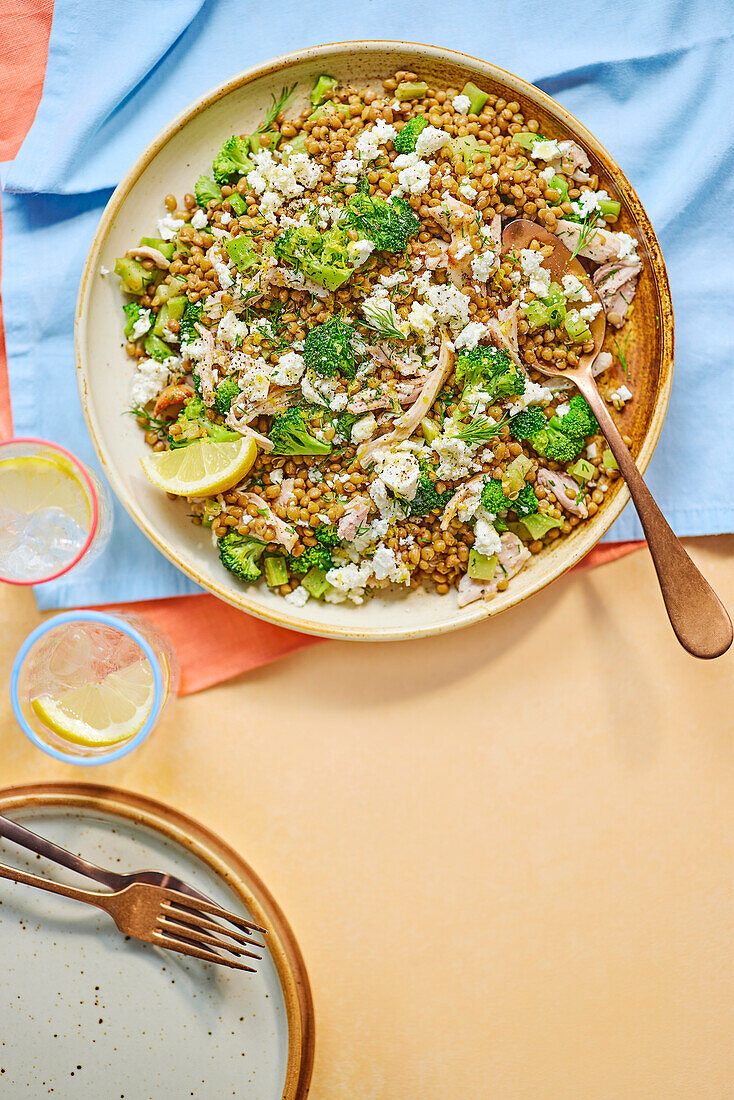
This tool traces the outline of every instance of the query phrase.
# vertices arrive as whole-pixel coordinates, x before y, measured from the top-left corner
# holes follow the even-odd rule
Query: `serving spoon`
[[[593,352],[580,356],[578,366],[560,370],[545,365],[533,364],[533,369],[548,377],[568,379],[574,383],[588,402],[610,447],[628,487],[642,525],[659,582],[668,617],[680,644],[692,655],[702,658],[715,658],[727,651],[733,640],[732,622],[718,597],[697,568],[668,524],[646,485],[599,391],[592,372],[592,366],[602,346],[606,328],[603,306],[590,325],[594,345]],[[503,253],[528,248],[534,239],[554,250],[543,262],[554,281],[560,283],[564,274],[573,273],[583,282],[595,302],[602,306],[598,293],[584,268],[556,236],[530,220],[518,219],[507,225],[503,233]]]

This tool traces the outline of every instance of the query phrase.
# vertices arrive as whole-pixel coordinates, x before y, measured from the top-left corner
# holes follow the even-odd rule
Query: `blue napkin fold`
[[[276,55],[322,41],[377,38],[436,43],[487,59],[539,85],[576,115],[599,137],[632,180],[659,234],[671,280],[676,318],[676,368],[669,414],[647,479],[676,532],[685,536],[734,531],[732,392],[734,259],[728,220],[734,196],[734,148],[732,3],[719,0],[693,6],[683,0],[651,3],[568,0],[561,8],[541,0],[464,1],[449,8],[412,2],[283,0],[259,5],[232,0],[56,0],[43,96],[33,125],[14,162],[3,166],[3,300],[15,432],[55,438],[95,465],[78,402],[73,363],[73,314],[78,281],[90,240],[111,191],[134,158],[164,124],[194,98],[229,75]],[[88,571],[63,578],[36,591],[41,608],[133,600],[190,593],[199,590],[152,547],[116,504],[115,533],[109,549]],[[615,540],[642,537],[636,514],[629,506],[606,537]]]

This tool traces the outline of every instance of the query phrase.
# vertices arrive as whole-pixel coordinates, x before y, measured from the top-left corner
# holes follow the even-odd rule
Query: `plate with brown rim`
[[[545,137],[577,140],[588,153],[600,187],[622,203],[616,227],[636,237],[643,266],[630,322],[626,355],[633,398],[619,418],[641,471],[647,467],[660,434],[671,389],[673,364],[673,315],[669,283],[659,243],[637,194],[619,166],[592,133],[558,103],[532,85],[488,62],[439,47],[400,42],[356,41],[309,48],[277,58],[231,78],[196,101],[164,128],[133,164],[108,203],[92,243],[80,285],[75,328],[77,374],[83,410],[95,448],[115,493],[136,523],[159,550],[193,580],[223,600],[270,622],[308,633],[354,640],[397,640],[447,632],[500,613],[533,595],[578,563],[604,535],[629,499],[625,484],[617,480],[597,514],[533,558],[507,589],[493,598],[458,609],[454,598],[416,590],[406,593],[381,592],[360,606],[309,601],[303,608],[293,606],[263,586],[242,586],[219,562],[208,531],[192,525],[181,502],[170,500],[147,483],[139,463],[147,447],[133,419],[119,415],[127,407],[130,370],[120,338],[120,293],[111,280],[100,277],[161,208],[164,193],[184,194],[201,171],[206,171],[218,147],[233,131],[244,132],[255,127],[270,99],[286,85],[298,83],[292,111],[300,110],[319,73],[327,71],[342,81],[375,88],[398,70],[410,70],[437,87],[460,86],[470,80],[494,95],[519,102],[525,118],[536,118]],[[618,365],[604,377],[627,381]]]
[[[106,914],[61,897],[6,881],[0,883],[0,929],[3,941],[1,1089],[8,1095],[141,1098],[161,1095],[204,1098],[234,1096],[256,1100],[306,1100],[315,1052],[313,1006],[304,961],[285,916],[258,876],[233,850],[197,822],[158,802],[121,790],[84,783],[47,783],[0,790],[0,812],[102,866],[125,872],[146,869],[166,870],[180,877],[223,906],[267,927],[267,949],[254,974],[217,967],[122,937]],[[0,861],[84,888],[97,889],[95,885],[0,838]]]

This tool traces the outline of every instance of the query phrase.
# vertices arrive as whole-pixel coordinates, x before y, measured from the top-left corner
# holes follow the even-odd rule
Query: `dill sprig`
[[[626,351],[631,334],[629,332],[623,346],[620,348],[618,341],[615,339],[613,343],[618,361],[619,361],[623,369],[626,379],[629,380],[630,376],[629,368],[626,357]]]
[[[298,83],[294,83],[291,87],[284,87],[281,92],[278,98],[273,94],[271,96],[272,102],[270,107],[267,112],[263,121],[258,127],[254,133],[261,134],[269,132],[277,116],[287,105],[294,95]]]
[[[398,328],[395,309],[392,302],[387,302],[384,307],[378,305],[370,306],[369,312],[365,313],[364,325],[376,334],[382,341],[401,341],[406,339],[405,333]]]
[[[138,421],[143,421],[147,430],[153,430],[158,431],[165,430],[167,431],[170,425],[168,421],[154,417],[153,415],[147,412],[143,406],[135,405],[130,408],[123,411],[123,415],[133,415]]]
[[[571,259],[575,258],[579,252],[589,244],[595,235],[597,230],[596,223],[598,212],[591,210],[587,212],[581,225],[581,229],[578,240],[571,254]]]
[[[457,433],[458,438],[470,445],[488,442],[499,436],[501,430],[509,421],[509,416],[504,417],[497,422],[492,422],[487,416],[482,416],[473,420]]]

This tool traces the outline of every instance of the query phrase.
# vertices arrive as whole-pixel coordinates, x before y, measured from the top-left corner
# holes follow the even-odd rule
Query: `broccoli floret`
[[[239,385],[235,377],[231,376],[224,379],[216,388],[214,401],[215,407],[220,414],[225,417],[229,413],[232,403],[240,392]]]
[[[249,143],[238,136],[234,135],[226,140],[214,159],[212,169],[215,180],[221,184],[226,184],[234,176],[239,177],[254,169],[254,163],[248,158]]]
[[[247,582],[253,581],[261,576],[261,571],[257,564],[265,549],[266,543],[247,535],[243,535],[235,531],[230,531],[218,541],[218,549],[220,558],[224,566],[240,579]]]
[[[491,514],[496,515],[507,510],[511,505],[504,493],[501,480],[496,478],[486,480],[482,489],[481,498],[482,506]]]
[[[437,509],[442,511],[453,494],[450,489],[441,494],[437,492],[434,481],[431,479],[428,466],[421,463],[421,470],[414,498],[406,502],[410,515],[424,515]]]
[[[408,154],[415,151],[416,143],[418,137],[425,127],[429,125],[428,120],[424,117],[419,115],[408,120],[393,140],[393,144],[396,151],[400,154]]]
[[[514,416],[509,423],[511,436],[516,440],[521,441],[530,440],[533,435],[547,427],[548,422],[542,409],[537,406],[530,406]]]
[[[304,344],[303,358],[308,369],[323,377],[333,377],[339,375],[349,378],[354,378],[356,367],[356,355],[355,342],[358,337],[353,326],[341,317],[335,316],[327,321],[314,327],[307,335]]]
[[[220,202],[222,198],[221,190],[214,180],[207,176],[201,175],[195,184],[194,191],[197,203],[205,209],[210,201]]]
[[[201,301],[193,302],[187,301],[184,311],[179,323],[179,337],[181,345],[185,345],[193,342],[199,338],[199,334],[195,327],[196,323],[200,323],[202,319],[203,307]]]
[[[538,511],[538,500],[533,488],[530,484],[524,484],[517,497],[509,500],[508,506],[520,516],[527,516],[533,514]]]
[[[349,239],[347,233],[335,227],[323,233],[309,225],[291,226],[274,240],[273,249],[275,256],[328,290],[335,291],[353,274],[354,268],[349,262],[348,251]]]
[[[584,439],[599,432],[599,425],[586,399],[580,394],[576,394],[570,399],[568,411],[562,417],[554,416],[551,420],[551,426],[559,429],[570,437]]]
[[[210,420],[207,414],[207,408],[200,396],[195,396],[188,399],[169,433],[168,440],[172,449],[186,446],[199,439],[207,438],[217,442],[224,442],[238,438],[238,433],[228,430],[225,426]]]
[[[341,542],[336,525],[322,524],[314,531],[314,536],[321,545],[328,549],[332,549]]]
[[[307,547],[298,557],[290,555],[288,559],[289,568],[294,574],[306,574],[314,567],[327,571],[333,567],[333,560],[329,549],[321,545],[313,547]]]
[[[274,419],[269,432],[269,437],[274,446],[273,455],[325,455],[330,453],[332,449],[331,444],[317,439],[310,431],[304,412],[308,408],[303,406],[297,406],[288,410]]]
[[[526,380],[524,375],[512,361],[506,351],[492,346],[479,345],[458,355],[456,362],[456,380],[463,381],[465,390],[479,387],[488,394],[490,402],[498,397],[521,395],[525,390]]]
[[[357,230],[361,238],[367,238],[373,242],[376,249],[397,252],[404,252],[409,240],[420,232],[421,224],[419,219],[405,200],[398,197],[389,201],[382,195],[372,195],[361,192],[352,196],[346,206],[346,221],[349,226]]]

